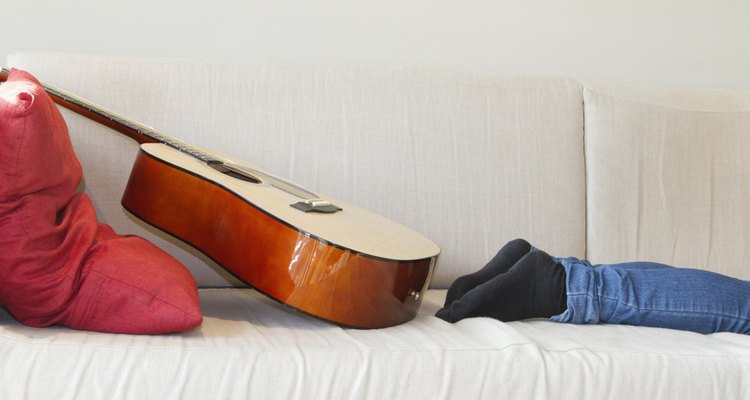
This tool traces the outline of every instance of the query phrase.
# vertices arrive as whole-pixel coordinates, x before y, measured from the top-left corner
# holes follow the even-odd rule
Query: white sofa
[[[246,398],[289,399],[481,399],[750,399],[750,336],[726,333],[707,335],[664,329],[608,325],[577,326],[540,320],[506,323],[480,317],[450,324],[433,316],[453,279],[481,267],[507,241],[520,236],[555,255],[585,257],[599,263],[640,259],[711,270],[750,280],[750,92],[707,92],[584,85],[568,78],[509,76],[375,66],[348,66],[20,53],[11,54],[6,65],[25,69],[41,79],[187,142],[233,155],[320,192],[363,207],[407,225],[435,241],[443,250],[417,318],[405,324],[380,330],[346,329],[296,313],[250,290],[199,253],[136,220],[121,208],[120,200],[138,144],[109,129],[64,110],[76,151],[84,167],[84,188],[94,200],[99,217],[121,233],[140,234],[176,256],[190,269],[199,283],[204,322],[200,328],[180,335],[140,336],[93,333],[58,327],[38,329],[23,326],[0,310],[0,399],[88,398],[165,399]]]

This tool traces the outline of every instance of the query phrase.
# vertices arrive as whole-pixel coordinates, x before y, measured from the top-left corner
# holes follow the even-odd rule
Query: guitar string
[[[42,84],[48,93],[89,112],[100,116],[110,121],[124,126],[140,134],[153,139],[201,161],[209,165],[220,164],[233,171],[242,174],[248,174],[253,178],[260,178],[273,186],[302,199],[311,204],[317,204],[321,206],[330,205],[327,201],[321,200],[317,194],[285,180],[244,166],[215,157],[203,151],[140,123],[122,116],[103,107],[81,98],[48,84]]]

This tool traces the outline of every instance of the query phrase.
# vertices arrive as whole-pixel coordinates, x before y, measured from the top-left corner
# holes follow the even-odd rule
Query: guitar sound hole
[[[262,182],[253,176],[239,173],[235,171],[231,170],[227,168],[223,165],[219,163],[213,163],[208,165],[219,172],[226,175],[239,180],[255,184],[259,184]]]
[[[226,171],[222,173],[233,178],[252,183],[256,184],[260,184],[262,182],[256,178],[237,173],[237,172],[229,170]]]

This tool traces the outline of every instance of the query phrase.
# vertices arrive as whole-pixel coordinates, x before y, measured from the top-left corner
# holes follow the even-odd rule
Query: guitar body
[[[432,242],[407,228],[355,206],[336,201],[341,210],[330,214],[301,211],[289,206],[300,199],[259,179],[255,183],[236,179],[166,145],[142,144],[122,200],[123,206],[135,216],[195,247],[241,280],[268,296],[298,310],[341,325],[358,328],[382,328],[410,321],[416,315],[440,249]]]

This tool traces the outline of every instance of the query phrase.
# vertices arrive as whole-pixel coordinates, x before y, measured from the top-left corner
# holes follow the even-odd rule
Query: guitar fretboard
[[[137,133],[174,148],[182,152],[198,159],[208,164],[222,162],[220,160],[207,153],[145,125],[122,116],[103,107],[90,102],[50,85],[44,84],[43,86],[47,93],[63,101],[74,105],[112,122],[128,128]]]
[[[192,146],[160,132],[150,127],[125,117],[103,107],[81,98],[63,90],[48,84],[42,82],[42,86],[49,95],[57,102],[72,110],[80,113],[80,111],[91,114],[128,130],[135,134],[149,138],[153,141],[165,144],[182,152],[200,160],[208,164],[217,163],[222,161],[215,157]],[[1,68],[2,76],[6,76],[11,72],[6,68]]]

